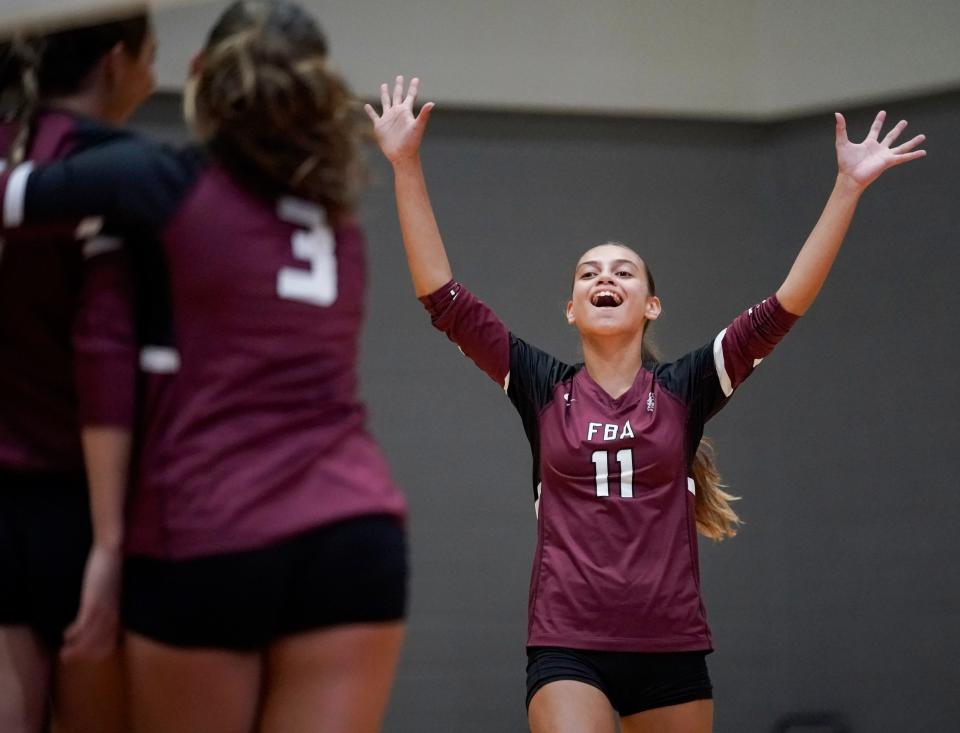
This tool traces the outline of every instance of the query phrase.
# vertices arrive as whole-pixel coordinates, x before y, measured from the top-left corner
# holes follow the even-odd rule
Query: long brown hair
[[[139,56],[150,29],[149,17],[144,9],[131,9],[130,15],[109,21],[39,34],[18,34],[0,44],[0,90],[3,94],[6,119],[18,125],[17,133],[6,156],[11,165],[19,164],[27,156],[39,107],[46,97],[69,95],[83,90],[98,63],[119,43],[130,56]]]
[[[695,519],[698,532],[705,537],[718,541],[736,535],[738,527],[742,522],[730,504],[740,498],[723,491],[727,487],[723,484],[716,462],[716,453],[712,440],[702,436],[691,464],[691,472],[696,491],[695,498]],[[652,323],[648,321],[645,325],[641,348],[642,359],[644,363],[660,361],[657,350],[649,335]],[[648,295],[656,295],[655,282],[649,265],[631,248],[619,242],[608,242],[633,252],[643,264],[648,288]]]
[[[228,7],[210,33],[191,92],[194,130],[220,163],[246,183],[268,194],[288,193],[322,204],[333,218],[349,212],[353,207],[363,178],[359,152],[362,128],[355,101],[343,79],[329,66],[325,36],[311,17],[300,7],[285,0],[239,0]]]
[[[36,39],[28,39],[20,34],[4,43],[0,53],[0,86],[3,90],[5,111],[4,122],[14,122],[17,126],[17,131],[5,156],[11,166],[19,165],[25,158],[30,142],[34,120],[39,103],[38,71],[41,52],[41,46]]]

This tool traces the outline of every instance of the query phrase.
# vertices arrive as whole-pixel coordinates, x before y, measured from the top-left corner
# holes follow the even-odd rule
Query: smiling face
[[[610,243],[589,249],[580,259],[575,270],[573,292],[566,310],[568,322],[579,330],[582,336],[627,336],[641,334],[648,320],[654,320],[659,316],[661,307],[659,299],[651,291],[645,263],[634,251],[623,245]]]

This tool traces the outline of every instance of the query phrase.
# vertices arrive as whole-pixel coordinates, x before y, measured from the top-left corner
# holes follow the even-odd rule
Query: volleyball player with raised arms
[[[712,689],[704,657],[713,647],[700,594],[696,531],[717,538],[733,534],[738,521],[700,444],[704,426],[810,305],[823,285],[864,189],[886,169],[924,155],[917,147],[923,135],[892,148],[907,123],[901,121],[880,141],[884,113],[879,113],[863,143],[850,143],[842,116],[836,115],[837,181],[821,217],[777,292],[740,315],[704,346],[668,364],[645,359],[643,334],[662,309],[648,267],[632,249],[613,242],[590,248],[577,263],[566,317],[579,332],[585,363],[566,365],[511,333],[495,314],[452,276],[419,161],[419,149],[433,105],[429,103],[414,117],[418,79],[404,92],[403,78],[398,76],[393,89],[381,86],[382,113],[367,105],[381,149],[393,166],[400,224],[415,291],[430,312],[434,324],[503,389],[520,414],[533,452],[538,538],[530,589],[527,684],[528,716],[533,733],[607,733],[616,730],[616,715],[624,732],[703,733],[712,729]]]
[[[128,265],[120,240],[107,236],[96,220],[81,225],[10,234],[0,252],[0,686],[0,728],[7,733],[39,733],[50,715],[61,733],[124,731],[122,677],[116,648],[124,509],[133,421],[136,355]],[[135,9],[114,20],[13,39],[0,46],[0,90],[11,105],[11,119],[0,125],[0,168],[14,166],[26,158],[46,162],[123,135],[117,127],[152,93],[155,44],[146,13]]]
[[[346,85],[330,67],[325,38],[312,18],[293,3],[242,0],[225,9],[192,67],[187,106],[203,146],[175,153],[135,138],[95,149],[51,165],[14,169],[0,178],[7,228],[98,213],[135,243],[138,292],[148,290],[148,310],[141,314],[141,365],[149,377],[135,491],[129,516],[123,609],[133,717],[137,733],[217,733],[282,732],[371,733],[380,727],[402,639],[406,588],[405,501],[392,481],[379,448],[365,427],[365,410],[357,395],[358,344],[364,306],[365,270],[362,233],[352,214],[360,177],[358,145],[362,120]]]

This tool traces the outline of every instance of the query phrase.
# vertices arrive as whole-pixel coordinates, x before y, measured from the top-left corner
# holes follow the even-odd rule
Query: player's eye
[[[616,273],[618,277],[633,277],[633,273],[629,271],[625,270],[621,270]]]
[[[586,271],[582,273],[581,272],[580,279],[588,279],[595,276],[596,274],[595,272],[591,271]]]

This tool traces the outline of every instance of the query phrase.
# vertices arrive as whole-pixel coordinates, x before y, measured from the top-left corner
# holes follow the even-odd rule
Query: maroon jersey
[[[509,333],[492,311],[458,283],[451,283],[423,299],[436,325],[505,390],[520,415],[534,455],[533,482],[538,519],[538,539],[530,587],[528,645],[604,650],[655,652],[708,650],[713,646],[701,598],[691,465],[706,421],[724,406],[732,393],[796,320],[773,296],[739,316],[710,343],[669,364],[644,363],[629,391],[615,399],[590,378],[583,364],[567,365]]]
[[[99,221],[90,220],[50,229],[10,232],[0,242],[0,470],[31,473],[83,474],[83,460],[79,436],[80,426],[104,425],[130,429],[133,419],[135,369],[135,345],[128,264],[119,239],[104,236]],[[29,154],[34,161],[52,161],[74,150],[118,136],[115,129],[65,112],[45,111],[38,116]],[[0,150],[8,149],[17,130],[13,124],[0,125]]]
[[[196,150],[172,152],[135,138],[75,156],[67,161],[33,171],[12,200],[13,224],[48,221],[63,216],[99,214],[128,234],[138,273],[138,289],[151,294],[143,304],[141,367],[150,375],[137,484],[128,533],[131,553],[177,558],[254,548],[333,521],[366,514],[405,514],[405,500],[392,482],[380,451],[365,426],[365,409],[357,395],[358,342],[364,312],[365,270],[362,233],[353,221],[331,227],[319,205],[286,196],[276,200],[255,194]],[[10,197],[12,176],[0,179]]]

